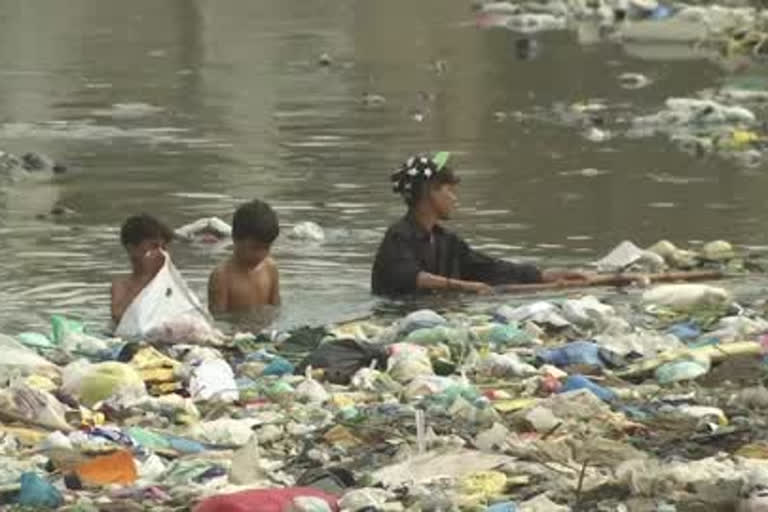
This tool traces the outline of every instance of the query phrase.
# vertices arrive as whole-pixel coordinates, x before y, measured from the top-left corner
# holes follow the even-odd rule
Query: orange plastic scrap
[[[75,472],[85,485],[102,485],[117,484],[126,485],[134,483],[137,478],[137,471],[133,455],[129,451],[121,450],[108,455],[91,458],[75,467]]]

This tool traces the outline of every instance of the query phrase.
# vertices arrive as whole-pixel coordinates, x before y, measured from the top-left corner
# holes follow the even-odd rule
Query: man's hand
[[[589,273],[570,271],[549,270],[542,272],[542,282],[546,283],[568,281],[579,281],[588,282],[594,275]]]
[[[142,274],[153,277],[159,272],[165,262],[165,257],[160,248],[154,248],[147,251],[143,256],[141,263]]]
[[[479,282],[465,282],[461,287],[462,290],[480,295],[490,295],[494,293],[494,288],[485,283]]]

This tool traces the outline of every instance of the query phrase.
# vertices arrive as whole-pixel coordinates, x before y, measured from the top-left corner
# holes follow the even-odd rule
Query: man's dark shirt
[[[527,264],[515,264],[491,257],[471,249],[466,242],[455,234],[437,225],[429,232],[419,225],[409,214],[388,229],[378,250],[373,267],[372,276],[372,292],[379,295],[398,295],[418,292],[417,277],[421,271],[449,278],[483,282],[490,285],[518,283],[535,283],[541,281],[541,274],[536,266]]]

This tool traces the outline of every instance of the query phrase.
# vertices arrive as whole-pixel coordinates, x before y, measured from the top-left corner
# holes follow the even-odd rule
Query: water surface
[[[575,264],[593,260],[627,237],[645,245],[665,237],[680,243],[724,237],[749,247],[765,247],[767,177],[763,167],[751,168],[718,157],[692,158],[661,137],[590,142],[579,127],[558,115],[572,103],[600,100],[617,112],[644,113],[656,111],[668,96],[689,95],[725,80],[725,71],[711,62],[653,48],[623,48],[615,42],[594,40],[590,28],[537,35],[539,53],[531,60],[520,59],[515,44],[521,36],[503,28],[478,29],[467,2],[454,0],[386,1],[329,0],[201,1],[184,0],[116,2],[85,0],[27,2],[4,0],[0,2],[0,149],[20,153],[31,150],[47,153],[69,164],[73,172],[55,182],[19,184],[0,190],[0,333],[46,327],[50,313],[66,311],[103,327],[108,319],[108,282],[128,265],[118,241],[119,226],[127,215],[146,210],[175,226],[212,214],[229,219],[236,204],[254,197],[266,198],[278,210],[285,233],[297,222],[312,220],[327,229],[327,241],[317,244],[280,238],[274,250],[281,269],[285,325],[320,322],[371,310],[368,269],[385,225],[402,214],[402,204],[389,190],[388,173],[413,151],[452,150],[461,177],[461,210],[451,225],[480,247],[495,254],[547,264]],[[172,251],[179,268],[204,298],[207,273],[226,253],[178,243]],[[624,89],[618,77],[627,72],[646,74],[652,81],[648,88]],[[62,218],[41,217],[57,204],[77,212]],[[386,103],[371,105],[361,101],[366,93],[384,96]],[[317,65],[323,52],[333,57],[330,67]]]

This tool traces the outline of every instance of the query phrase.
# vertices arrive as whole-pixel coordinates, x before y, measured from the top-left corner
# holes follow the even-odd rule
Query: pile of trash
[[[392,321],[376,318],[322,327],[303,327],[289,332],[224,334],[199,330],[206,322],[188,312],[177,317],[174,326],[136,332],[124,325],[125,338],[98,337],[74,319],[53,316],[51,333],[0,334],[0,505],[4,510],[55,509],[82,511],[132,509],[213,511],[458,510],[522,511],[623,510],[764,510],[768,499],[768,391],[765,387],[768,322],[763,305],[738,305],[727,288],[710,284],[672,283],[623,294],[574,294],[553,300],[511,301],[477,312],[418,310]],[[624,269],[646,257],[658,263],[674,253],[666,243],[645,252],[626,243],[603,261]],[[707,245],[695,254],[732,258],[724,242]]]

